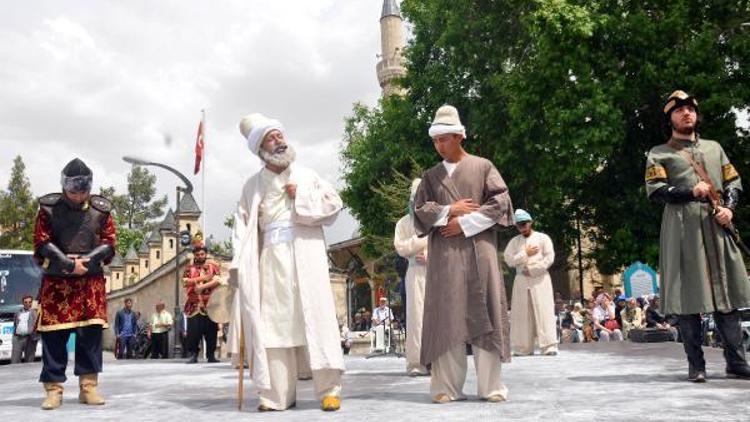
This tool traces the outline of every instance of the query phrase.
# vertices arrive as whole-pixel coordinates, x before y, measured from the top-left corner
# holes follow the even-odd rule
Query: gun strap
[[[710,178],[704,166],[693,158],[692,154],[685,150],[684,147],[677,142],[671,137],[667,144],[677,151],[682,157],[686,159],[701,180],[710,186],[710,194],[712,201],[715,201],[717,206],[721,204],[721,199],[718,194],[718,191]]]

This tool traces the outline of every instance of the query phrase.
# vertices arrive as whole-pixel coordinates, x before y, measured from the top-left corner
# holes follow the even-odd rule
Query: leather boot
[[[686,315],[679,315],[679,321],[678,328],[683,341],[683,347],[687,356],[689,365],[688,380],[695,382],[705,382],[705,361],[702,349],[702,331],[701,318],[699,314],[690,314]]]
[[[717,327],[722,337],[724,348],[724,355],[726,362],[726,373],[728,377],[735,378],[750,379],[750,367],[745,358],[741,324],[741,319],[739,311],[735,310],[728,313],[718,312],[714,313]]]
[[[79,396],[79,402],[88,405],[101,405],[105,404],[104,399],[97,393],[96,388],[98,384],[98,374],[95,373],[91,374],[80,375],[79,378],[80,391]]]
[[[47,394],[47,396],[40,407],[45,410],[50,410],[55,409],[61,406],[62,400],[63,391],[63,387],[62,383],[43,383],[44,388]]]

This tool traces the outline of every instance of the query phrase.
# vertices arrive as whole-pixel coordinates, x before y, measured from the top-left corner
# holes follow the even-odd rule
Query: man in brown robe
[[[462,146],[465,130],[454,107],[445,105],[438,109],[429,132],[437,151],[444,160],[425,172],[415,199],[415,227],[419,236],[429,235],[429,248],[431,257],[427,265],[421,359],[423,365],[432,363],[431,393],[433,402],[440,403],[466,399],[462,392],[467,366],[465,343],[472,344],[478,383],[478,397],[491,402],[506,401],[507,389],[501,382],[501,363],[510,361],[509,326],[506,295],[497,257],[496,226],[512,226],[513,209],[507,187],[499,173],[490,161],[467,153]]]

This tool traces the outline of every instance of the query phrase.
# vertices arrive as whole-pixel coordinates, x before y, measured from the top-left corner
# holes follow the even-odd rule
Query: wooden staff
[[[238,396],[238,410],[242,410],[244,395],[244,376],[245,354],[245,349],[244,326],[241,320],[240,323],[240,333],[239,362],[239,373]]]

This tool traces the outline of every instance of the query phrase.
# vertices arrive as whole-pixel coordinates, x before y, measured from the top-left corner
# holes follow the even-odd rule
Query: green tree
[[[386,97],[372,110],[357,104],[347,121],[342,153],[346,186],[342,196],[368,235],[386,235],[389,227],[385,203],[373,193],[372,187],[395,182],[397,171],[409,175],[412,160],[427,169],[439,160],[426,133],[433,112],[444,103],[456,105],[468,130],[466,150],[493,160],[508,184],[514,205],[531,211],[539,228],[552,235],[562,265],[576,237],[575,222],[579,218],[586,235],[595,241],[592,255],[601,271],[608,274],[637,259],[657,264],[660,206],[648,202],[643,185],[645,154],[650,147],[663,142],[661,105],[666,95],[679,87],[698,96],[704,120],[701,133],[707,138],[720,140],[741,174],[750,174],[749,133],[736,125],[736,112],[750,106],[750,35],[748,2],[645,1],[567,0],[503,1],[441,0],[404,0],[401,6],[414,34],[406,52],[408,74],[399,82],[407,89],[406,97]],[[738,212],[740,220],[750,216],[745,208]]]
[[[143,167],[134,166],[128,174],[128,190],[126,194],[117,194],[114,187],[104,187],[100,189],[100,194],[112,202],[114,209],[114,214],[118,232],[118,253],[124,256],[131,245],[137,250],[150,231],[156,228],[158,221],[164,214],[164,209],[167,203],[166,195],[159,199],[154,199],[156,192],[156,176]]]
[[[32,193],[29,180],[25,173],[25,165],[20,155],[15,157],[7,190],[0,192],[0,248],[9,249],[33,249],[33,235],[36,213],[38,206]]]

